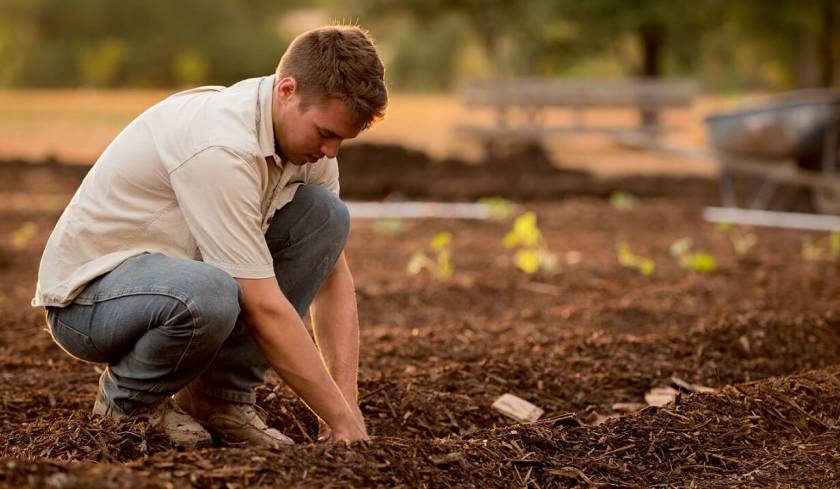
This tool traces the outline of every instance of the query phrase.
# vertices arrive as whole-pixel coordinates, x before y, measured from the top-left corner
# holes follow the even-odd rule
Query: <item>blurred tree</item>
[[[388,67],[388,80],[396,89],[447,89],[462,77],[557,76],[605,76],[697,76],[713,87],[756,88],[827,85],[839,83],[838,70],[840,4],[835,0],[700,0],[688,3],[659,0],[385,0],[131,0],[0,0],[0,85],[67,86],[165,86],[231,82],[273,70],[288,41],[316,19],[331,18],[360,23],[373,32]],[[295,16],[295,12],[333,14]]]
[[[787,70],[788,84],[802,88],[820,86],[826,87],[840,82],[837,75],[838,68],[837,57],[840,52],[840,8],[836,0],[782,0],[770,3],[759,0],[741,0],[731,4],[727,10],[736,23],[740,37],[735,42],[753,44],[759,47],[762,58],[779,60]]]
[[[85,85],[100,86],[110,86],[114,82],[126,55],[126,41],[109,37],[96,42],[93,46],[82,47],[79,56],[80,79]]]
[[[12,22],[0,22],[0,40],[8,25],[22,22],[30,26],[37,41],[26,47],[24,70],[14,81],[43,86],[87,84],[97,86],[131,85],[150,86],[203,83],[227,83],[258,74],[272,72],[289,39],[282,39],[275,26],[277,17],[287,7],[301,3],[296,1],[232,0],[183,0],[176,2],[157,0],[123,0],[116,2],[105,0],[11,0],[17,5]]]
[[[0,4],[0,61],[0,85],[14,85],[20,83],[24,80],[24,74],[28,61],[27,53],[31,52],[36,41],[34,25],[32,21],[33,13],[33,6],[30,0],[3,0]]]
[[[586,28],[580,31],[581,41],[605,48],[614,48],[616,42],[628,37],[634,40],[638,55],[634,58],[624,60],[630,73],[637,76],[658,77],[665,75],[665,57],[674,49],[678,63],[690,64],[702,33],[719,15],[720,4],[713,0],[701,0],[694,2],[673,2],[657,0],[638,0],[631,2],[611,0],[588,0],[583,2],[569,1],[555,3],[558,14]]]

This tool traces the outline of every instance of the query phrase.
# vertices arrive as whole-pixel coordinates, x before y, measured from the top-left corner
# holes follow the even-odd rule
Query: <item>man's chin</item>
[[[306,156],[296,156],[294,157],[290,157],[288,161],[289,162],[294,165],[299,166],[303,166],[309,163]]]

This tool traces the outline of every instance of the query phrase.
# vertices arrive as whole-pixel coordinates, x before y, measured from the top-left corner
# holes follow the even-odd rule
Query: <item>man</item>
[[[350,228],[347,208],[340,200],[336,155],[343,140],[352,138],[382,116],[387,102],[383,67],[370,38],[359,27],[339,26],[315,29],[297,37],[280,60],[275,76],[245,80],[230,87],[204,87],[176,94],[147,110],[124,129],[98,159],[57,223],[44,251],[33,306],[45,306],[52,337],[66,352],[84,361],[108,363],[101,378],[93,413],[119,418],[135,415],[159,424],[174,443],[186,448],[206,446],[212,442],[209,431],[227,440],[272,448],[292,441],[264,423],[253,407],[256,388],[270,365],[321,419],[320,437],[351,442],[368,438],[357,400],[358,324],[353,281],[342,251]],[[300,319],[311,306],[315,344]]]

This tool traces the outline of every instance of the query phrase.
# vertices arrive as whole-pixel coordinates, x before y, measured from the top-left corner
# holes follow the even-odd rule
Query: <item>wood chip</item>
[[[660,407],[674,401],[679,391],[670,387],[658,387],[652,389],[647,393],[645,395],[645,401],[650,405]]]
[[[454,463],[459,462],[463,460],[464,456],[462,452],[454,452],[445,455],[439,456],[435,456],[431,457],[431,461],[433,465],[437,466],[448,465]]]
[[[593,410],[584,420],[585,423],[592,426],[597,426],[605,422],[610,419],[620,417],[616,415],[610,415],[604,416],[600,414]]]
[[[616,403],[611,406],[612,410],[619,413],[626,414],[638,411],[648,406],[648,404],[640,403]]]
[[[495,400],[492,406],[492,408],[511,418],[521,422],[532,422],[538,420],[544,414],[544,410],[527,401],[509,393],[506,393]]]

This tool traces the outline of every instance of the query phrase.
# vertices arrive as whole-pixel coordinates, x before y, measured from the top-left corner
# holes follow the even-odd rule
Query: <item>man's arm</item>
[[[311,312],[313,328],[317,344],[323,356],[329,371],[348,403],[355,408],[358,402],[357,381],[359,358],[359,335],[358,316],[353,279],[342,251],[330,275],[319,290],[314,300]]]
[[[355,406],[355,398],[352,404],[345,398],[328,371],[321,356],[296,311],[281,292],[275,277],[263,279],[237,279],[244,292],[243,309],[255,340],[269,363],[280,376],[318,416],[331,426],[334,439],[348,441],[367,439],[364,424]]]

